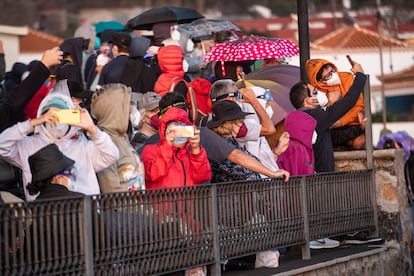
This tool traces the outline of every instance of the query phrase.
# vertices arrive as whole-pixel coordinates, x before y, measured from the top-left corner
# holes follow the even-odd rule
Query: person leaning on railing
[[[206,127],[199,127],[200,133],[200,144],[205,148],[209,161],[222,162],[226,159],[254,172],[265,175],[269,177],[279,177],[281,176],[279,171],[274,171],[268,168],[255,158],[238,149],[214,132]],[[161,98],[159,104],[160,112],[152,118],[151,122],[155,125],[154,119],[156,119],[167,111],[170,107],[178,107],[188,111],[185,99],[182,95],[176,92],[169,92]],[[159,141],[159,134],[155,134],[146,141],[146,145],[160,142]],[[287,182],[288,178],[285,179]]]

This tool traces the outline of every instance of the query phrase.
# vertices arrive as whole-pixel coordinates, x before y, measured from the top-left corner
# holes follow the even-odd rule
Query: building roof
[[[386,90],[403,88],[408,87],[414,87],[414,65],[411,66],[401,71],[385,74],[382,78],[380,75],[376,76],[380,81],[384,80],[384,87]],[[380,91],[381,87],[379,86],[372,86],[371,89],[373,91]]]
[[[324,48],[339,49],[343,50],[346,49],[367,49],[378,48],[379,42],[379,33],[363,28],[356,24],[355,25],[342,27],[314,41],[314,44],[320,46]],[[385,36],[383,36],[383,47],[408,47],[408,44],[396,39]]]
[[[43,52],[48,49],[58,46],[63,42],[63,39],[31,28],[29,28],[28,34],[25,36],[19,38],[20,53],[34,53]]]

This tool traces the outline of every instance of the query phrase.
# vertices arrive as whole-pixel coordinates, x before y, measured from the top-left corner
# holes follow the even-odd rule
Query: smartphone
[[[57,115],[59,124],[76,124],[80,123],[80,110],[74,109],[64,109],[62,110],[52,110],[53,113]]]
[[[176,137],[193,137],[194,135],[194,127],[192,126],[174,126],[173,129],[174,129],[176,133]]]
[[[354,66],[354,62],[351,58],[350,55],[346,55],[346,57],[351,65],[352,66]]]

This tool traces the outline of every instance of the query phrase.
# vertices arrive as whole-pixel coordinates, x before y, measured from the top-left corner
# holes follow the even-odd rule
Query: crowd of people
[[[334,171],[333,147],[342,146],[357,149],[363,148],[365,144],[363,107],[361,94],[366,78],[360,65],[355,61],[350,72],[339,72],[333,62],[317,59],[309,60],[306,67],[310,83],[300,82],[291,88],[289,98],[295,110],[286,116],[283,133],[273,148],[265,137],[275,134],[276,130],[271,120],[273,99],[268,90],[262,87],[242,85],[251,62],[206,63],[202,61],[199,40],[194,38],[184,42],[177,38],[175,24],[169,22],[154,26],[154,36],[150,38],[131,33],[106,30],[99,35],[100,46],[90,47],[91,37],[74,37],[66,39],[61,46],[45,51],[41,59],[25,67],[21,64],[15,64],[10,72],[5,72],[4,53],[0,43],[0,75],[2,79],[0,111],[0,142],[1,170],[14,169],[12,179],[1,179],[0,189],[28,201],[43,199],[181,186],[194,186],[213,183],[280,177],[287,182],[290,176]],[[200,86],[200,90],[207,87],[206,97],[195,98],[190,83],[201,78],[209,84]],[[212,35],[211,44],[234,39],[232,31],[222,31]],[[79,110],[68,123],[59,110]],[[265,60],[262,66],[278,66],[282,60]]]

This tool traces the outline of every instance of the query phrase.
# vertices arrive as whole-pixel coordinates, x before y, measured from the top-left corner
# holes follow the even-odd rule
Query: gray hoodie
[[[37,197],[29,195],[26,189],[26,185],[31,181],[31,174],[28,161],[28,157],[50,143],[55,143],[63,154],[75,161],[75,167],[77,171],[77,178],[69,187],[70,190],[88,195],[99,194],[100,192],[98,181],[96,176],[96,172],[100,171],[114,163],[119,157],[118,149],[107,134],[98,129],[94,135],[88,138],[78,128],[71,126],[69,131],[61,137],[57,137],[51,130],[44,125],[37,126],[36,129],[32,127],[29,120],[17,124],[7,129],[0,134],[0,154],[4,159],[22,169],[26,200],[31,201]],[[38,118],[41,114],[43,109],[53,98],[57,98],[65,102],[69,109],[74,108],[67,85],[66,80],[62,80],[55,84],[54,88],[49,93],[41,102],[38,111]],[[33,132],[35,135],[26,136]]]

